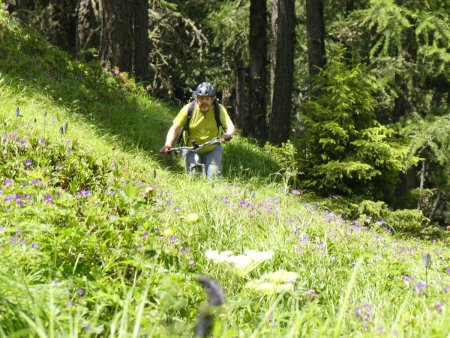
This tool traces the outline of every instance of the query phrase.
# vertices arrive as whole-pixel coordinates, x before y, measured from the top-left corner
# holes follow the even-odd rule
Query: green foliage
[[[416,160],[408,154],[407,148],[393,139],[394,130],[379,124],[376,119],[374,111],[376,103],[374,97],[380,85],[376,78],[371,75],[369,70],[359,64],[353,66],[345,64],[341,56],[330,60],[326,68],[317,79],[315,87],[321,94],[304,105],[302,115],[304,130],[301,136],[301,150],[302,170],[306,175],[305,185],[325,191],[334,191],[346,194],[357,193],[367,196],[377,196],[388,192],[388,186],[394,186],[397,174],[406,170]],[[378,186],[377,182],[385,182],[386,188]]]
[[[447,16],[441,13],[431,12],[420,12],[417,19],[418,23],[415,29],[415,33],[418,44],[418,56],[422,57],[422,62],[429,67],[431,71],[435,71],[449,75],[448,68],[450,64],[450,54],[448,50],[448,47],[450,43],[450,23]]]
[[[415,114],[441,114],[448,111],[448,101],[445,97],[449,91],[449,64],[450,56],[448,48],[450,41],[450,24],[448,14],[448,6],[440,1],[415,1],[406,8],[402,2],[396,1],[377,1],[371,1],[368,5],[350,12],[347,17],[342,20],[333,20],[330,26],[331,33],[337,40],[339,46],[345,46],[348,53],[356,59],[373,67],[372,74],[378,78],[383,86],[383,96],[379,97],[378,110],[379,115],[385,123],[398,120],[399,116],[407,116]]]
[[[410,153],[420,158],[421,162],[417,169],[420,173],[421,181],[420,187],[412,192],[418,195],[418,201],[417,205],[422,209],[427,216],[439,220],[444,224],[450,220],[448,217],[449,208],[450,174],[450,126],[449,115],[425,119],[417,118],[408,120],[403,123],[402,133],[411,139],[409,149]]]
[[[293,144],[289,141],[285,143],[278,147],[272,145],[268,143],[265,144],[264,148],[268,153],[270,157],[274,158],[281,168],[278,173],[282,178],[283,185],[285,190],[288,191],[289,187],[296,186],[298,178],[299,173],[297,161],[297,150]]]
[[[448,243],[443,241],[429,242],[409,238],[401,241],[383,228],[368,229],[360,224],[347,222],[333,212],[323,212],[315,205],[308,204],[301,194],[286,191],[268,176],[280,169],[278,162],[289,169],[296,151],[289,143],[282,150],[266,150],[237,137],[226,148],[233,180],[221,179],[210,182],[190,178],[161,167],[153,154],[123,147],[122,137],[137,142],[139,134],[151,133],[148,148],[155,148],[164,137],[156,126],[160,121],[164,128],[165,109],[150,99],[123,74],[105,74],[52,53],[44,41],[37,52],[26,41],[26,32],[15,27],[0,27],[0,50],[8,57],[0,59],[0,115],[2,139],[0,149],[0,336],[53,337],[102,336],[121,337],[185,337],[193,335],[197,309],[206,296],[194,278],[200,274],[213,277],[226,290],[226,303],[217,319],[215,331],[218,336],[259,337],[357,335],[375,336],[380,334],[425,337],[443,337],[450,331],[446,313],[449,304]],[[205,254],[208,250],[231,251],[241,259],[246,250],[273,251],[273,258],[249,272],[248,278],[259,283],[251,286],[209,261]],[[76,83],[82,83],[89,99],[80,105]],[[85,69],[85,82],[73,78],[79,68]],[[258,165],[264,166],[256,186],[253,179]],[[421,263],[424,252],[430,254],[425,273]],[[259,292],[267,283],[278,284],[267,293]],[[112,138],[113,120],[117,120],[116,130],[124,130]],[[14,29],[17,33],[14,38],[21,49],[9,40]],[[417,220],[405,214],[397,219]],[[107,119],[100,119],[101,114],[111,114]],[[173,116],[177,109],[171,109],[167,115]],[[15,55],[19,66],[11,61]],[[140,117],[145,111],[149,119]]]
[[[391,229],[396,232],[401,233],[409,232],[412,233],[416,233],[420,230],[423,229],[428,219],[424,216],[421,210],[413,209],[403,209],[399,210],[396,210],[388,214],[386,222]]]
[[[420,210],[415,209],[389,210],[388,206],[384,202],[378,201],[376,202],[368,200],[364,200],[359,204],[358,209],[359,219],[367,225],[374,227],[379,227],[383,226],[397,233],[403,234],[408,233],[415,234],[424,229],[427,221],[427,219]]]

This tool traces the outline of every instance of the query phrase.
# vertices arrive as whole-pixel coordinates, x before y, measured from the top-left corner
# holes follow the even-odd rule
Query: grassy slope
[[[227,306],[223,310],[219,336],[367,336],[444,337],[449,331],[448,314],[450,281],[449,250],[447,244],[397,239],[381,227],[369,230],[357,224],[348,224],[335,214],[318,211],[296,194],[287,194],[268,176],[278,168],[265,153],[239,138],[227,147],[226,180],[211,182],[189,179],[174,169],[173,163],[162,163],[154,154],[161,144],[175,110],[149,97],[121,76],[109,76],[97,68],[77,63],[61,52],[48,46],[39,36],[21,29],[0,15],[0,117],[3,122],[3,134],[0,177],[0,324],[0,336],[64,336],[87,335],[99,332],[121,336],[191,336],[197,309],[205,296],[193,279],[199,273],[209,274],[221,283],[227,292]],[[273,250],[274,257],[243,277],[204,258],[207,249],[228,250],[240,255],[246,249]],[[285,294],[262,295],[244,287],[248,281],[280,269],[297,272],[299,276],[294,290]],[[433,263],[427,270],[421,260],[429,252]],[[155,191],[145,198],[144,188],[152,186]],[[67,121],[68,132],[61,135],[58,130]],[[16,107],[20,108],[21,116],[15,116]]]

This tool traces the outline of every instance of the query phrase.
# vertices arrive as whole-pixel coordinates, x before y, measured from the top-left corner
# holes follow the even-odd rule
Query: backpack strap
[[[189,133],[189,125],[193,114],[194,108],[195,110],[196,100],[192,101],[188,109],[187,115],[187,119],[185,124],[182,128],[179,134],[178,139],[178,144],[184,144],[184,132],[188,133],[187,134],[187,139],[185,143],[187,144],[189,141],[190,134]]]
[[[189,130],[189,126],[196,104],[196,100],[192,101],[188,109],[187,115],[187,119],[185,124],[182,128],[179,134],[178,139],[178,144],[184,144],[182,143],[188,144],[190,136]],[[214,110],[214,115],[217,126],[218,131],[218,135],[220,132],[220,128],[224,129],[224,128],[220,120],[220,106],[218,101],[217,99],[213,102]],[[185,143],[184,141],[184,132],[188,133],[187,134],[187,138]]]
[[[220,134],[220,128],[224,129],[224,128],[220,120],[220,106],[218,100],[216,99],[213,104],[214,104],[214,114],[218,130],[218,134]]]

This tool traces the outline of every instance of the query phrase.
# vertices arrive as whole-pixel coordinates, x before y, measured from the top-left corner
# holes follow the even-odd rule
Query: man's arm
[[[167,146],[172,147],[181,129],[181,127],[176,126],[178,125],[173,124],[169,130],[167,134],[166,139],[165,146]]]
[[[233,136],[236,130],[235,131],[235,127],[232,121],[228,119],[226,129],[226,134],[231,135],[229,136]]]
[[[173,124],[169,130],[167,134],[166,139],[165,145],[161,148],[160,152],[165,155],[167,155],[172,147],[175,140],[181,129],[181,127],[179,127],[175,124]]]
[[[225,107],[221,105],[221,120],[222,126],[225,126],[225,133],[222,137],[222,141],[227,142],[229,142],[236,131],[235,127],[227,112]]]

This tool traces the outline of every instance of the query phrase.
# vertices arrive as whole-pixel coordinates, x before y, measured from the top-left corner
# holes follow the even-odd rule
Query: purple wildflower
[[[312,297],[317,296],[317,292],[316,294],[315,290],[311,289],[309,289],[305,291],[304,294],[306,296],[310,296]]]
[[[37,179],[35,180],[34,180],[31,182],[33,186],[34,185],[39,185],[43,182],[42,181],[41,179]]]
[[[82,289],[78,289],[76,292],[77,294],[81,296],[82,295],[86,292]]]
[[[88,190],[82,190],[76,195],[79,196],[88,197],[92,195],[92,192]]]
[[[296,189],[292,189],[291,192],[291,193],[295,195],[299,195],[302,193],[300,191]]]
[[[437,303],[435,307],[438,312],[441,313],[442,313],[443,309],[442,310],[442,305],[441,303]]]
[[[274,319],[273,315],[269,315],[268,319],[270,327],[271,326],[276,326],[276,321]]]
[[[44,146],[46,143],[45,139],[40,139],[38,143],[40,144],[38,145]]]
[[[169,237],[169,240],[173,242],[176,242],[178,239],[176,235],[173,235]]]
[[[378,327],[377,330],[378,334],[382,334],[385,333],[385,328],[383,327]]]
[[[30,166],[34,163],[33,162],[31,159],[27,159],[29,160],[26,160],[23,162],[25,166]]]
[[[53,199],[53,195],[49,194],[48,194],[43,197],[45,202],[46,203],[50,203]]]
[[[4,185],[7,187],[11,186],[14,182],[14,180],[10,179],[5,179],[4,181]]]
[[[414,289],[416,293],[420,293],[424,292],[425,288],[426,290],[427,284],[423,282],[419,282],[419,283],[415,285]]]
[[[310,237],[306,235],[303,235],[299,236],[299,242],[301,243],[303,243],[301,242],[306,243],[310,242]]]
[[[190,252],[190,248],[184,248],[179,252],[183,254],[188,254]]]
[[[31,248],[36,249],[41,245],[38,243],[32,243],[31,246]]]
[[[143,233],[145,234],[142,235],[143,240],[144,239],[148,238],[148,232],[147,231]]]
[[[363,304],[365,305],[355,307],[354,311],[355,313],[356,318],[360,319],[364,321],[368,321],[370,319],[372,312],[372,308],[371,304]]]

